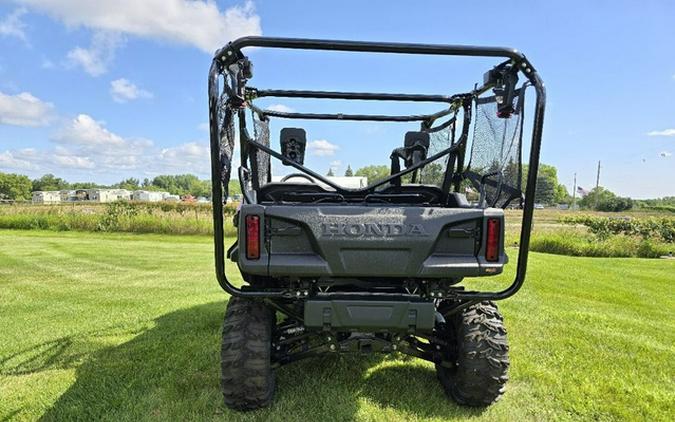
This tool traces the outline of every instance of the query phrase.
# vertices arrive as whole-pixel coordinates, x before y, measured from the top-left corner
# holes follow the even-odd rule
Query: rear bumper
[[[395,330],[408,332],[429,331],[434,327],[435,317],[435,307],[433,302],[386,301],[378,300],[307,300],[304,307],[304,325],[308,328],[328,330],[342,329],[370,331]]]

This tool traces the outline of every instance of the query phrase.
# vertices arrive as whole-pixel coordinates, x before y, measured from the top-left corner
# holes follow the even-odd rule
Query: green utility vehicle
[[[210,128],[216,275],[221,287],[232,296],[227,307],[222,336],[222,389],[227,406],[245,411],[266,406],[274,399],[276,367],[323,353],[401,352],[435,363],[439,381],[449,396],[465,406],[487,406],[503,394],[509,365],[507,339],[503,319],[494,302],[514,295],[521,287],[525,278],[545,104],[545,90],[539,75],[523,53],[507,48],[248,37],[233,41],[216,53],[209,75]],[[247,47],[383,54],[458,56],[496,58],[479,83],[464,93],[445,95],[289,90],[253,88],[253,66],[242,50]],[[270,123],[291,119],[393,122],[413,122],[413,130],[401,134],[399,146],[390,153],[390,175],[360,188],[348,188],[304,166],[307,131],[292,125],[279,130],[279,149],[270,146]],[[258,108],[256,100],[266,97],[440,103],[437,113],[402,115],[311,113]],[[500,275],[508,261],[504,246],[505,207],[523,208],[515,280],[501,291],[471,290],[462,285],[465,278]],[[237,144],[239,156],[238,178],[244,198],[234,220],[238,233],[237,242],[226,251],[223,229],[223,208]],[[532,142],[522,151],[526,89],[533,91],[533,124],[526,125]],[[239,288],[226,278],[225,260],[236,262],[246,284]],[[282,179],[272,182],[271,158],[294,169]],[[522,184],[524,152],[529,153],[527,180]]]

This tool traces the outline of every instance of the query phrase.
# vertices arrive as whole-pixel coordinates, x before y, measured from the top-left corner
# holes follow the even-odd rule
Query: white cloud
[[[122,136],[108,129],[103,121],[98,121],[88,114],[80,114],[65,124],[51,138],[56,144],[52,147],[42,149],[26,148],[0,152],[0,170],[6,168],[41,174],[46,173],[62,174],[68,171],[86,171],[89,175],[92,171],[103,174],[108,178],[122,178],[137,175],[139,171],[148,174],[169,174],[194,173],[206,178],[210,171],[210,154],[208,142],[195,141],[164,148],[157,147],[154,142],[148,139]]]
[[[141,98],[152,98],[153,94],[146,90],[140,88],[126,79],[123,78],[111,81],[110,92],[114,101],[121,103]]]
[[[2,19],[0,21],[0,35],[17,38],[27,43],[27,38],[25,33],[26,25],[21,19],[23,15],[28,11],[24,8],[17,8]]]
[[[662,157],[667,158],[672,156],[672,153],[671,153],[667,151],[663,151],[658,154]]]
[[[338,145],[333,144],[326,140],[314,140],[309,142],[307,147],[309,151],[312,155],[319,156],[332,156],[339,149]]]
[[[41,67],[44,69],[52,69],[56,67],[54,63],[50,60],[45,58],[42,60]]]
[[[62,167],[82,169],[99,169],[128,170],[144,168],[150,164],[155,157],[153,157],[153,142],[149,140],[140,138],[126,138],[112,132],[106,128],[104,122],[98,121],[86,114],[80,114],[70,121],[53,136],[52,140],[59,144],[53,155],[60,158],[54,160],[54,163]]]
[[[111,132],[104,127],[102,122],[95,121],[91,116],[84,114],[80,114],[70,122],[58,133],[53,138],[55,141],[66,144],[70,144],[86,146],[122,146],[126,144],[125,140],[121,137]]]
[[[190,142],[178,146],[162,149],[159,155],[159,165],[166,170],[167,167],[173,170],[178,170],[184,172],[192,172],[200,174],[208,174],[210,167],[210,151],[208,143],[194,142]]]
[[[197,142],[190,142],[177,147],[167,148],[162,150],[161,153],[162,158],[173,160],[178,160],[198,158],[201,159],[209,156],[209,148],[207,144],[201,144]]]
[[[201,122],[197,127],[197,129],[201,131],[208,132],[210,131],[210,126],[208,122]]]
[[[55,163],[61,167],[65,168],[84,169],[91,169],[95,168],[95,164],[89,157],[85,157],[74,155],[54,155],[52,159],[53,159]]]
[[[68,52],[67,56],[70,66],[81,66],[85,72],[95,77],[106,73],[115,56],[116,50],[123,44],[124,40],[119,33],[100,31],[94,34],[89,48],[76,47]]]
[[[659,131],[652,131],[647,134],[649,136],[675,136],[675,128],[670,128],[672,129],[667,129]]]
[[[34,165],[30,161],[17,157],[16,153],[12,151],[6,151],[4,152],[0,152],[0,169],[8,169],[29,170],[34,168]]]
[[[215,49],[222,47],[229,41],[245,35],[258,35],[262,34],[259,16],[255,14],[253,3],[249,0],[240,6],[234,6],[221,11],[214,0],[127,0],[105,1],[77,0],[17,0],[34,9],[47,13],[71,27],[82,26],[97,30],[117,32],[138,36],[192,45],[208,53],[213,53]]]
[[[38,150],[34,148],[27,148],[0,153],[0,168],[5,167],[29,171],[58,172],[64,169],[82,169],[89,170],[95,168],[96,164],[89,156],[76,153],[61,147],[53,149]]]
[[[0,92],[0,124],[14,125],[19,126],[31,126],[31,127],[47,125],[53,118],[54,107],[52,103],[44,102],[26,91],[16,95],[8,95]]]
[[[150,164],[143,158],[150,158],[150,156],[146,157],[139,155],[127,154],[129,155],[109,154],[111,155],[102,154],[100,158],[99,165],[100,166],[107,169],[124,170],[135,170],[147,167]]]
[[[342,162],[339,160],[334,160],[329,163],[329,168],[334,174],[338,174],[339,172],[340,167],[342,166]]]
[[[274,111],[287,113],[291,113],[295,111],[294,109],[285,105],[281,104],[275,104],[265,108],[268,110]]]
[[[123,137],[107,129],[104,123],[96,120],[87,114],[80,114],[61,129],[53,138],[59,145],[56,151],[56,155],[81,158],[63,159],[63,163],[72,167],[87,168],[109,169],[118,171],[127,170],[144,170],[159,173],[180,173],[191,172],[205,175],[209,173],[210,165],[210,156],[208,142],[190,142],[171,147],[161,149],[155,146],[154,142],[148,139]]]

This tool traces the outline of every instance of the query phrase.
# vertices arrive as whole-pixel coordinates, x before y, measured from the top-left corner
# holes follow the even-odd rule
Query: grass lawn
[[[517,296],[501,303],[511,342],[510,382],[503,400],[484,410],[462,408],[445,399],[431,364],[402,356],[323,356],[282,367],[278,372],[278,395],[272,408],[246,414],[231,412],[222,405],[218,383],[220,327],[227,297],[216,284],[212,266],[211,238],[203,237],[0,230],[0,420],[268,420],[291,421],[366,420],[612,420],[616,419],[675,420],[675,305],[674,300],[675,260],[577,258],[532,253],[527,283]],[[471,282],[497,286],[497,280]],[[508,283],[510,272],[498,279]]]

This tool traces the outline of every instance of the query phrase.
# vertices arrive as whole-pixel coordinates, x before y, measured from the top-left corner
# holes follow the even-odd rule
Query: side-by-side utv
[[[522,53],[509,48],[247,37],[231,42],[216,53],[209,73],[209,101],[216,275],[221,287],[230,294],[222,334],[222,388],[226,405],[243,411],[269,405],[275,392],[274,370],[281,365],[324,353],[400,352],[435,363],[439,381],[451,399],[468,406],[488,406],[504,393],[509,363],[506,333],[502,317],[493,301],[510,297],[520,289],[525,279],[545,104],[545,88],[536,70]],[[496,62],[470,91],[452,95],[380,93],[268,89],[249,86],[254,69],[243,48],[301,49],[382,54],[493,57]],[[292,124],[279,130],[279,148],[270,145],[270,123],[272,119],[408,122],[409,127],[389,156],[390,174],[361,188],[348,188],[304,166],[307,132]],[[399,115],[294,112],[259,108],[255,101],[264,97],[439,103],[439,111],[428,114]],[[504,208],[522,208],[522,222],[514,281],[502,291],[471,290],[462,283],[465,278],[499,275],[508,261],[504,245]],[[237,174],[243,199],[234,220],[238,235],[236,243],[226,250],[223,227],[224,207],[236,144],[239,155]],[[531,138],[528,163],[522,160],[526,89],[532,88],[534,124],[528,126]],[[245,283],[238,287],[226,278],[225,259],[235,262]],[[271,157],[293,170],[280,180],[272,182]],[[387,155],[373,159],[375,164],[387,160]]]

